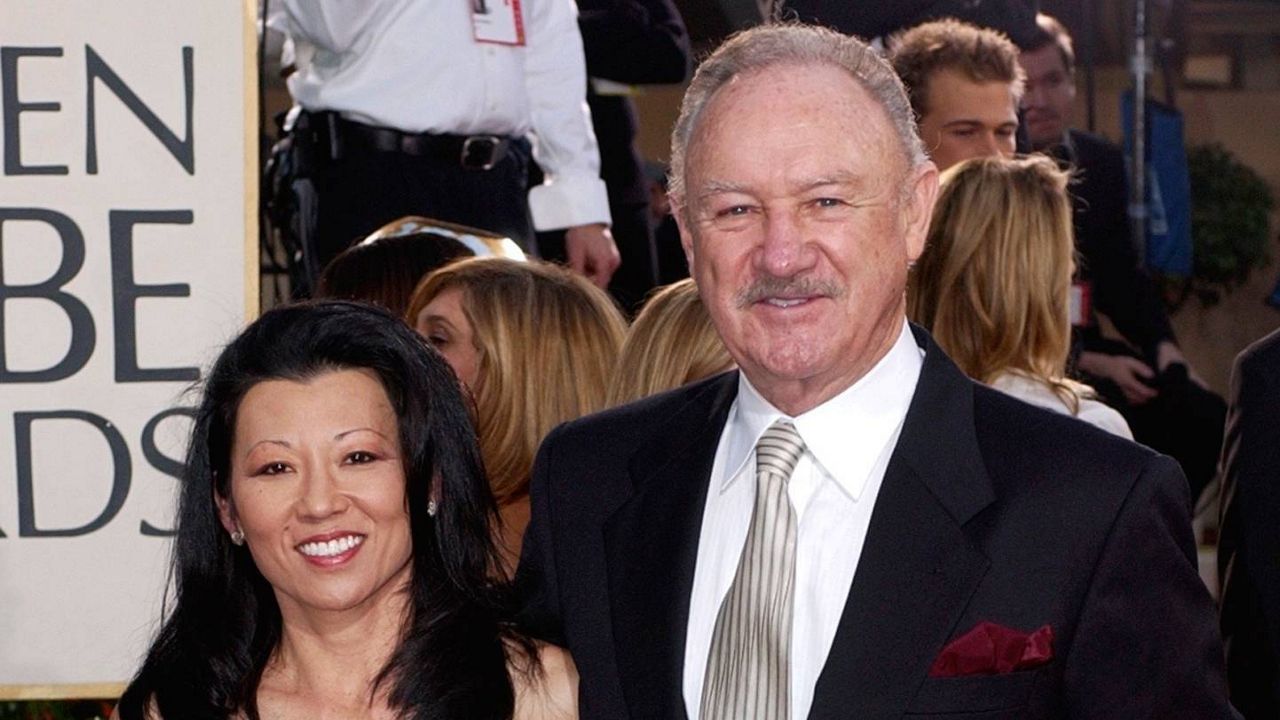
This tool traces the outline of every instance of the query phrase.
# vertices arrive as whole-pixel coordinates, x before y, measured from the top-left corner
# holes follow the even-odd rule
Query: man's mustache
[[[843,287],[833,281],[820,279],[809,276],[796,276],[784,277],[768,275],[758,278],[745,288],[738,292],[735,300],[738,308],[743,309],[757,302],[772,297],[811,297],[815,296],[838,297],[843,294]]]

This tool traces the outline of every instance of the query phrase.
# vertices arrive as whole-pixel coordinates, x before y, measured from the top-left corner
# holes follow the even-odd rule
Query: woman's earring
[[[427,511],[428,515],[434,517],[437,512],[437,502],[433,499],[429,499],[427,507]]]
[[[243,545],[245,541],[245,536],[243,532],[239,527],[229,535],[232,543],[237,546]]]

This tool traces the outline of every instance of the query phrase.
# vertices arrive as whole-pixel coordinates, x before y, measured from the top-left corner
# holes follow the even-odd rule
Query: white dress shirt
[[[271,26],[289,35],[308,62],[287,79],[292,97],[307,110],[333,110],[355,121],[413,133],[426,132],[468,135],[534,136],[534,157],[548,179],[529,193],[530,212],[536,229],[545,230],[610,221],[606,189],[599,175],[599,155],[585,96],[587,82],[582,43],[574,0],[524,0],[520,4],[526,45],[516,46],[477,42],[474,38],[469,0],[283,0],[283,11],[272,13]]]
[[[899,337],[888,353],[862,378],[837,396],[792,420],[806,447],[788,484],[788,494],[798,518],[795,591],[790,671],[792,720],[806,718],[851,587],[876,498],[920,374],[922,354],[905,322]],[[734,578],[751,517],[755,493],[755,443],[776,419],[786,416],[764,399],[742,374],[738,393],[719,442],[710,479],[700,534],[687,629],[682,689],[689,720],[699,720],[704,675],[715,622],[722,602]]]

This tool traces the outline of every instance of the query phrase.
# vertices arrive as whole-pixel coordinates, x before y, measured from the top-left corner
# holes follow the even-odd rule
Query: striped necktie
[[[701,720],[790,720],[790,659],[797,534],[797,518],[787,494],[787,484],[804,449],[804,443],[789,420],[779,419],[762,436],[756,446],[756,496],[747,536],[733,582],[719,611],[713,633],[704,680],[700,710]]]

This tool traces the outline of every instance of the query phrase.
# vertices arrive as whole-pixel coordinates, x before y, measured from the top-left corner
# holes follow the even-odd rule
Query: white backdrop
[[[0,663],[0,698],[110,693],[133,672],[159,618],[180,460],[190,420],[178,409],[196,402],[187,389],[257,305],[255,234],[256,169],[252,7],[232,0],[3,0],[0,4],[0,303]]]

